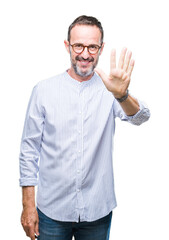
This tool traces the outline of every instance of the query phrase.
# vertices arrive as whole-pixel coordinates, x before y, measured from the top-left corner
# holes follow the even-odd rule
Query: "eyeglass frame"
[[[85,49],[87,47],[88,53],[92,55],[94,55],[98,53],[102,46],[102,43],[101,46],[100,46],[96,44],[91,44],[87,46],[87,45],[84,45],[80,43],[76,43],[72,44],[69,43],[69,44],[72,48],[75,53],[77,54],[81,54]],[[81,52],[77,53],[74,49],[74,45],[82,45],[83,48]],[[89,48],[89,47],[93,45],[93,46],[97,46],[98,48],[97,52],[95,53],[90,53]]]

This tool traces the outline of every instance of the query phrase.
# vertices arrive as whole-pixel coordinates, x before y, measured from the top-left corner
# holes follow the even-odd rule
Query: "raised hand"
[[[118,66],[116,66],[116,53],[115,49],[112,50],[110,60],[110,73],[108,77],[101,69],[95,69],[95,70],[99,75],[102,78],[103,82],[108,90],[113,93],[114,97],[116,98],[120,98],[126,95],[126,92],[130,83],[131,75],[133,70],[134,64],[135,63],[134,60],[131,60],[132,53],[130,50],[127,54],[127,48],[123,48],[120,56]]]

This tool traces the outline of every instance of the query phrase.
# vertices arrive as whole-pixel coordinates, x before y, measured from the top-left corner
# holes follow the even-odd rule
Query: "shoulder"
[[[64,77],[64,74],[66,73],[63,73],[56,75],[46,79],[40,81],[34,86],[40,90],[44,90],[43,89],[56,87],[59,83]]]

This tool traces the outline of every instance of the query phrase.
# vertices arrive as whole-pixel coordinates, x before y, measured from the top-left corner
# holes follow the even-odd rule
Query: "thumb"
[[[96,67],[94,71],[101,77],[103,81],[105,81],[109,78],[108,77],[101,69],[97,68]]]

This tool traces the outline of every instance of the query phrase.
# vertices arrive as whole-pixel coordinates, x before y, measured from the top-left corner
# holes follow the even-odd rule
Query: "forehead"
[[[75,25],[72,29],[70,35],[70,39],[72,44],[75,43],[92,44],[100,44],[101,38],[101,34],[100,30],[97,26],[83,25]]]

